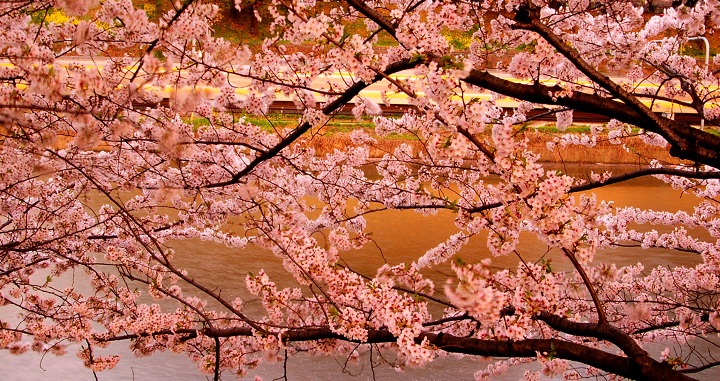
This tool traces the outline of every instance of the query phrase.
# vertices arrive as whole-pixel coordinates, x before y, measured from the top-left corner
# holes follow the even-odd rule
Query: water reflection
[[[457,231],[452,212],[443,211],[429,218],[411,211],[384,211],[367,215],[367,226],[381,251],[374,245],[368,245],[363,249],[343,254],[343,258],[351,268],[370,277],[386,261],[392,265],[403,262],[409,263]],[[292,285],[279,259],[266,251],[251,247],[240,250],[232,250],[214,243],[186,241],[173,243],[179,265],[188,269],[190,276],[207,281],[209,288],[222,290],[222,295],[231,299],[237,296],[249,298],[245,288],[245,276],[262,268],[281,286]],[[135,358],[125,344],[112,344],[110,350],[123,356],[117,368],[99,374],[100,380],[201,380],[207,378],[183,355],[166,353],[147,358]],[[617,207],[631,205],[641,208],[666,211],[691,210],[698,199],[673,190],[653,178],[642,178],[592,191],[599,199],[612,200]],[[7,380],[28,380],[39,381],[49,377],[55,380],[91,380],[93,376],[73,354],[71,348],[69,354],[60,358],[32,353],[17,357],[0,351],[0,378]],[[287,368],[289,380],[317,380],[338,379],[359,380],[372,379],[374,373],[366,357],[348,368],[349,372],[341,373],[346,359],[319,358],[303,355],[290,357]],[[441,379],[472,379],[472,374],[487,364],[483,359],[450,355],[433,362],[428,369],[407,369],[402,375],[386,365],[373,370],[377,379],[436,380]],[[643,251],[637,248],[622,248],[596,254],[596,261],[629,265],[642,261],[648,268],[658,266],[694,266],[700,259],[695,255],[656,249]],[[529,234],[523,234],[518,251],[525,260],[535,260],[544,255],[551,258],[557,255]],[[469,262],[488,257],[484,236],[477,236],[458,254]],[[283,375],[283,364],[263,364],[258,370],[249,372],[249,377],[259,375],[267,381]],[[493,258],[494,266],[506,268],[517,266],[518,257]],[[440,286],[446,277],[441,267],[427,274]],[[519,379],[525,368],[518,368],[505,375],[501,379]],[[570,168],[572,172],[586,173],[593,168],[597,173],[606,169],[586,166]],[[720,370],[701,373],[700,379],[720,379]],[[245,306],[250,314],[260,306],[251,300]],[[628,167],[611,167],[616,174],[633,169]],[[659,353],[666,345],[659,344],[651,346],[653,352]]]

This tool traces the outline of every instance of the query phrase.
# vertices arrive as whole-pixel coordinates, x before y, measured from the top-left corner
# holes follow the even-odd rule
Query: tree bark
[[[486,340],[469,337],[460,337],[443,333],[422,332],[414,340],[419,344],[426,340],[435,347],[446,352],[489,357],[518,357],[533,358],[539,355],[579,362],[628,379],[653,381],[657,380],[688,381],[695,379],[674,370],[670,365],[653,360],[645,353],[635,357],[626,357],[617,355],[592,347],[560,339],[530,339],[514,341]],[[134,334],[103,339],[97,341],[118,341],[150,336],[167,335],[187,335],[186,339],[191,339],[199,335],[215,338],[222,337],[253,336],[254,330],[248,327],[238,327],[234,328],[208,328],[200,330],[187,329],[171,331],[167,330],[142,334]],[[358,342],[346,338],[326,328],[292,329],[281,333],[269,331],[268,335],[278,335],[284,343],[332,339]],[[362,343],[368,344],[397,342],[397,337],[384,328],[376,330],[368,330],[368,339]]]

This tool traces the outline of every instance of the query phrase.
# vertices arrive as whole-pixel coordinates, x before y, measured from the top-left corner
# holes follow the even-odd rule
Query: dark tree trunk
[[[263,0],[247,0],[242,2],[241,10],[238,10],[234,5],[234,0],[229,0],[228,5],[230,17],[243,23],[247,23],[247,32],[253,35],[257,35],[259,32],[259,21],[255,15],[255,11],[260,9]]]
[[[257,35],[259,32],[259,21],[254,12],[259,11],[259,9],[261,4],[261,0],[253,0],[252,5],[248,8],[250,20],[250,27],[249,32],[254,35]]]

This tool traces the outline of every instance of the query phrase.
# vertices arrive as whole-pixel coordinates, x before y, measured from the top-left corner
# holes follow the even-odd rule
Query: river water
[[[391,264],[410,262],[454,233],[453,214],[449,212],[428,217],[409,211],[388,211],[367,215],[368,229],[372,231],[372,237],[383,250],[382,255],[373,245],[345,256],[349,267],[372,277],[376,269],[386,261]],[[377,380],[401,379],[406,380],[471,380],[475,371],[485,368],[486,360],[470,357],[447,356],[437,360],[424,369],[406,369],[401,373],[386,365],[371,369],[367,356],[361,357],[358,363],[345,366],[343,358],[318,358],[305,355],[290,356],[286,367],[289,380],[364,380],[373,378],[373,371]],[[245,296],[244,280],[246,273],[263,268],[275,281],[288,278],[279,261],[271,255],[259,249],[230,250],[224,246],[202,242],[182,242],[174,245],[177,259],[196,279],[208,279],[210,288],[221,288],[224,295]],[[164,353],[147,358],[135,358],[124,343],[110,345],[108,351],[122,355],[122,359],[116,368],[97,374],[100,380],[116,381],[121,380],[203,380],[207,378],[182,354]],[[89,380],[95,379],[70,349],[67,355],[60,357],[32,353],[16,356],[0,351],[0,381]],[[693,196],[675,191],[654,178],[642,178],[593,191],[601,199],[614,200],[616,206],[633,205],[640,208],[669,211],[690,210],[698,201]],[[640,261],[648,268],[658,266],[692,266],[698,262],[697,256],[658,250],[645,250],[626,248],[596,255],[596,260],[623,265],[634,264]],[[520,251],[525,260],[534,260],[546,253],[547,248],[528,235],[521,237]],[[478,237],[458,254],[467,261],[474,261],[488,256],[483,237]],[[256,374],[267,381],[283,376],[283,363],[265,364],[247,375],[251,380]],[[533,364],[516,368],[503,375],[501,379],[518,379],[526,369],[533,369]],[[516,267],[517,257],[493,259],[493,265],[500,267]],[[711,380],[720,379],[720,370],[711,370],[700,375],[701,379]],[[441,286],[446,275],[439,272],[427,274]],[[618,173],[632,169],[627,167],[607,167],[593,170],[609,170]],[[657,343],[648,349],[658,354],[666,345]],[[586,171],[588,167],[577,167],[572,171]],[[247,304],[250,309],[258,307],[252,301]],[[224,379],[234,379],[233,374],[225,374]],[[7,316],[7,311],[0,310],[0,316]]]

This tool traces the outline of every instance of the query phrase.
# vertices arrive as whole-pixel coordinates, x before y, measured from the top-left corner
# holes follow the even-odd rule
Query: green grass
[[[367,29],[363,20],[358,19],[350,23],[344,24],[345,30],[344,28],[345,35],[349,35],[358,34],[366,38],[369,37],[372,32],[375,32]],[[373,46],[386,47],[390,47],[397,46],[398,42],[390,35],[387,32],[383,31],[377,34],[377,41]]]
[[[315,132],[325,136],[330,136],[349,133],[357,129],[366,129],[370,133],[374,132],[375,127],[371,120],[367,118],[357,122],[354,117],[342,115],[332,117],[324,126],[315,126]],[[277,113],[273,113],[263,117],[252,115],[243,115],[245,121],[259,127],[264,131],[272,131],[275,129],[294,128],[298,122],[298,116]]]
[[[532,131],[549,134],[558,134],[575,133],[579,134],[584,133],[591,133],[591,126],[587,125],[577,124],[573,124],[569,126],[563,131],[559,130],[554,124],[548,123],[548,124],[536,126],[525,126],[521,127],[521,130]],[[630,134],[638,134],[642,133],[642,129],[636,127],[632,127]],[[607,133],[607,130],[604,130],[601,134]]]
[[[471,44],[473,40],[473,34],[478,30],[478,26],[476,25],[470,29],[466,31],[448,30],[444,31],[442,34],[456,51],[464,51],[469,49]]]
[[[375,125],[369,117],[364,118],[358,122],[353,116],[345,115],[336,115],[324,125],[314,127],[313,132],[324,137],[331,137],[339,135],[348,134],[357,129],[365,129],[369,135],[374,136]],[[248,114],[241,114],[236,117],[234,121],[239,121],[241,117],[246,122],[258,127],[263,131],[270,132],[277,130],[291,129],[297,126],[299,118],[297,115],[277,113],[271,113],[265,116],[260,116]],[[210,125],[210,121],[206,118],[196,117],[183,118],[186,122],[192,124],[195,131],[200,127]],[[384,138],[387,140],[418,140],[413,134],[397,134],[393,133]]]
[[[365,117],[359,121],[349,115],[336,115],[324,125],[313,127],[312,133],[326,137],[331,137],[348,134],[357,129],[364,129],[370,136],[375,136],[375,126],[370,117]],[[299,116],[294,114],[272,113],[265,116],[260,116],[248,114],[240,114],[235,118],[236,122],[242,118],[247,122],[254,125],[266,132],[295,128],[298,124]],[[525,124],[519,128],[517,132],[534,132],[546,134],[572,134],[591,133],[591,125],[573,124],[562,131],[551,123],[537,125]],[[416,136],[410,133],[400,134],[393,133],[381,139],[386,140],[417,140]],[[195,117],[184,119],[196,128],[209,125],[209,120],[205,118]],[[631,134],[639,134],[642,130],[638,128],[633,128]],[[720,132],[710,129],[706,131],[720,136]]]
[[[573,124],[569,126],[563,131],[559,130],[555,125],[551,124],[536,126],[528,127],[521,127],[521,130],[532,130],[538,132],[553,134],[574,133],[591,133],[591,127],[587,125],[579,125]]]
[[[680,52],[683,55],[689,56],[695,58],[704,59],[706,53],[704,43],[700,42],[697,44],[693,44],[693,46],[683,46]],[[712,58],[718,54],[718,50],[711,46],[710,49],[710,57]]]
[[[706,126],[704,131],[708,133],[713,135],[720,136],[720,130],[713,126]]]

